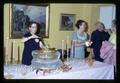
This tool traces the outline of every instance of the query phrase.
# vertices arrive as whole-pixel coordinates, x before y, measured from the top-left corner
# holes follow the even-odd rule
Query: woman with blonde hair
[[[100,53],[101,58],[103,58],[105,63],[111,64],[115,66],[116,68],[116,23],[114,19],[112,22],[112,33],[110,35],[109,41],[105,41],[102,43],[102,47],[101,47],[100,51],[101,55]]]

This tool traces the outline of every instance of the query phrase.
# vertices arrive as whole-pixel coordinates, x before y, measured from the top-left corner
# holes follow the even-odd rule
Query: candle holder
[[[70,65],[70,58],[68,56],[64,62],[65,64]]]
[[[61,59],[63,63],[65,61],[64,56],[64,50],[62,50],[62,58]]]

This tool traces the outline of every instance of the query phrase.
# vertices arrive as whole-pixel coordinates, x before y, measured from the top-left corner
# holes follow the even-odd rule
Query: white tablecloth
[[[56,70],[51,73],[47,73],[45,74],[47,75],[43,76],[42,72],[39,72],[37,75],[33,70],[31,66],[19,65],[21,64],[17,65],[15,64],[13,65],[8,65],[6,66],[5,64],[4,69],[4,76],[6,76],[10,74],[14,76],[13,77],[12,79],[109,79],[113,80],[114,78],[114,66],[112,65],[107,64],[96,61],[94,62],[93,66],[89,67],[88,65],[83,62],[85,61],[82,61],[74,60],[70,62],[70,64],[72,67],[72,69],[71,70],[67,72],[63,72],[60,70]],[[24,75],[23,76],[21,72],[24,72],[24,71],[28,72]]]

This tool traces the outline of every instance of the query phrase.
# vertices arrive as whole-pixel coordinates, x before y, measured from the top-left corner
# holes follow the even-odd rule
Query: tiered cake
[[[45,69],[55,69],[61,66],[62,65],[62,61],[58,58],[60,58],[60,53],[54,49],[50,48],[45,49],[37,50],[36,50],[32,52],[33,60],[32,59],[32,64],[31,64],[34,68]]]

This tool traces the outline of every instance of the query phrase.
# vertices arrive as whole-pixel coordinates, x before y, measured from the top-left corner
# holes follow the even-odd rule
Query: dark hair
[[[28,27],[31,27],[32,24],[36,24],[37,26],[37,32],[34,34],[38,35],[40,32],[40,24],[38,22],[34,21],[30,21],[28,24]]]
[[[86,25],[87,27],[87,22],[83,20],[78,20],[75,25],[76,25],[77,29],[81,28],[78,26],[81,25],[82,25],[83,21]]]

